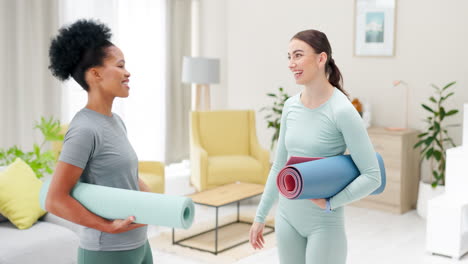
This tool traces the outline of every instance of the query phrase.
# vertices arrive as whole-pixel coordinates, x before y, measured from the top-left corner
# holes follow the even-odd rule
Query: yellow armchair
[[[151,161],[139,161],[139,176],[150,188],[151,192],[158,193],[164,193],[165,189],[165,165],[163,162]]]
[[[159,193],[164,193],[165,189],[165,165],[163,162],[153,161],[139,161],[139,176],[149,187],[152,192]],[[53,141],[52,144],[52,150],[57,160],[60,154],[63,145],[63,141]],[[68,131],[68,125],[63,125],[61,128],[61,133],[64,134]]]
[[[265,184],[270,168],[269,156],[270,154],[268,150],[262,148],[258,142],[255,123],[255,113],[251,110],[239,111],[241,110],[231,110],[227,111],[191,112],[190,150],[191,168],[191,182],[195,187],[199,191],[238,181],[262,184]]]

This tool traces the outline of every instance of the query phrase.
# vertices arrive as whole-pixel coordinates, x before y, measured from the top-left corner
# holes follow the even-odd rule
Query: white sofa
[[[48,213],[38,220],[33,226],[28,229],[20,230],[0,215],[0,264],[34,264],[38,263],[57,264],[72,264],[76,263],[79,240],[77,233],[79,229],[78,225],[58,217],[50,213]],[[5,167],[0,167],[1,172]]]
[[[31,263],[64,264],[69,264],[76,263],[79,240],[77,235],[78,225],[65,220],[50,213],[48,213],[37,222],[30,229],[20,230],[8,221],[0,223],[0,264],[27,264]]]

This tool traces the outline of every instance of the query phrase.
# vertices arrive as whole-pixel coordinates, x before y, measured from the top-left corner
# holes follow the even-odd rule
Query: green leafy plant
[[[260,109],[260,112],[264,111],[268,112],[264,119],[267,121],[267,128],[274,128],[274,133],[271,139],[271,149],[273,149],[275,143],[279,137],[280,126],[281,122],[281,117],[285,101],[290,97],[287,93],[285,93],[283,88],[279,86],[277,94],[273,93],[267,93],[267,97],[268,96],[275,99],[272,106],[267,106]]]
[[[42,116],[40,122],[36,122],[34,129],[39,129],[43,136],[43,140],[40,145],[35,143],[33,145],[33,150],[29,152],[26,152],[17,147],[16,145],[7,149],[0,149],[0,166],[5,166],[11,164],[16,158],[20,158],[26,162],[32,169],[35,173],[37,178],[41,178],[46,174],[50,174],[54,171],[52,169],[55,163],[55,157],[52,151],[48,150],[44,150],[45,144],[52,141],[62,141],[64,136],[59,133],[61,129],[59,120],[54,120],[52,117],[48,120],[43,117]]]
[[[438,185],[445,185],[446,150],[447,146],[455,147],[455,145],[447,130],[448,127],[453,127],[459,125],[445,125],[446,118],[455,115],[459,111],[455,109],[447,110],[442,104],[455,93],[453,92],[449,92],[449,88],[457,82],[451,82],[441,88],[433,84],[430,85],[436,90],[435,95],[429,98],[430,104],[420,104],[429,114],[425,120],[428,124],[428,127],[426,131],[418,135],[419,141],[414,146],[414,148],[421,147],[421,160],[425,159],[429,160],[433,178],[431,184],[434,188]]]

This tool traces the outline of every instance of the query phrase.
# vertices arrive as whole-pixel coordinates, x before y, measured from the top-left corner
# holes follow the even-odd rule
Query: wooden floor
[[[429,264],[468,263],[468,257],[466,254],[459,262],[446,257],[429,255],[425,250],[425,221],[418,216],[414,210],[402,215],[397,215],[373,210],[354,207],[347,207],[345,211],[348,242],[348,253],[347,264],[354,264]],[[238,264],[259,263],[278,264],[277,249],[275,248],[269,250],[261,251],[254,255],[245,258],[235,263]],[[153,254],[155,263],[162,264],[202,264],[199,262],[195,262],[189,258],[170,254],[153,249]],[[213,218],[211,210],[196,206],[198,217],[209,219]],[[242,210],[247,210],[254,211],[257,205],[250,204],[242,204]],[[224,209],[220,214],[232,214],[236,209],[233,205]],[[160,230],[150,230],[150,236],[156,236]]]

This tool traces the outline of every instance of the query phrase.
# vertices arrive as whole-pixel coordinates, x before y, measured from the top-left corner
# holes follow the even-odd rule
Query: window
[[[140,160],[164,160],[165,140],[165,115],[166,59],[166,2],[162,0],[142,0],[136,1],[114,0],[103,0],[99,1],[91,0],[65,0],[59,2],[60,18],[61,25],[72,23],[78,19],[85,18],[97,19],[110,27],[113,33],[112,42],[118,46],[124,53],[126,62],[126,67],[131,74],[130,81],[130,97],[121,99],[117,97],[114,101],[113,111],[121,116],[126,125],[129,139]],[[62,123],[69,123],[77,111],[84,107],[87,101],[87,93],[72,79],[64,83],[62,99]]]

